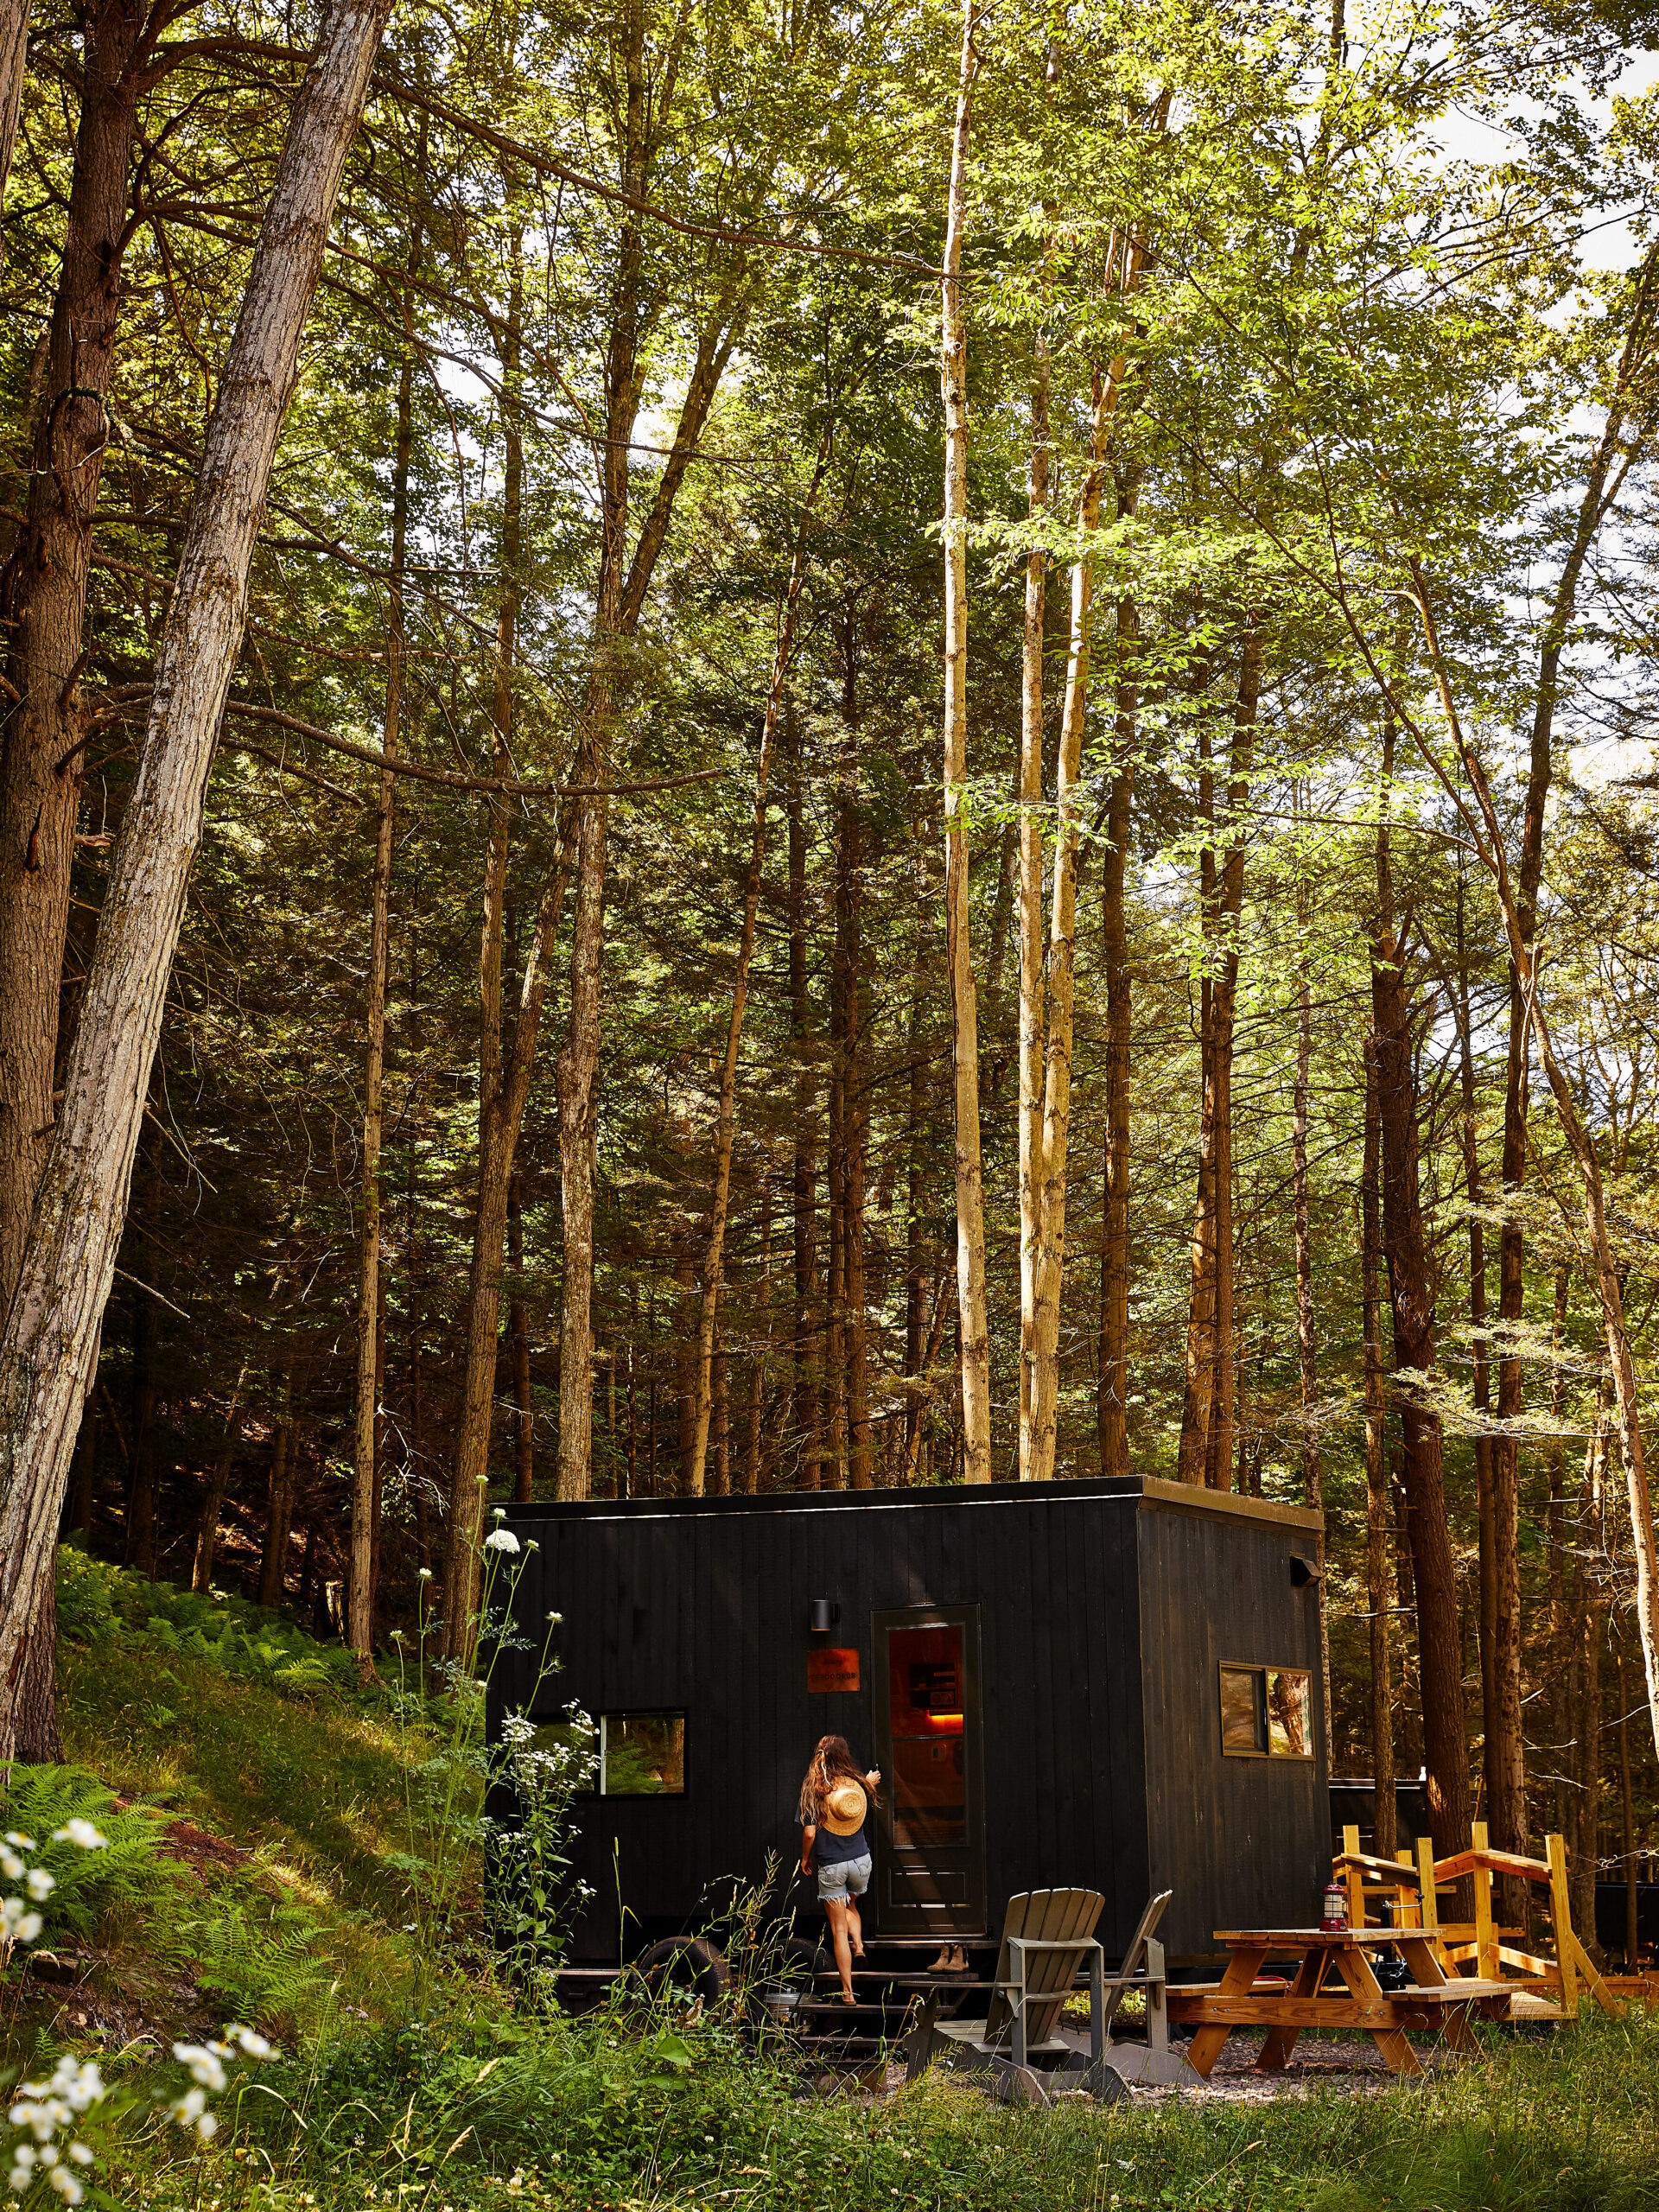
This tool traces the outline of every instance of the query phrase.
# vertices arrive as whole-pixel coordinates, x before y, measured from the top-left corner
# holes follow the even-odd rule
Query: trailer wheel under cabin
[[[823,1928],[815,1891],[799,1876],[798,1784],[818,1738],[837,1732],[883,1775],[865,1927],[886,1946],[994,1938],[1010,1894],[1059,1885],[1098,1889],[1107,1899],[1097,1935],[1109,1956],[1122,1955],[1150,1892],[1173,1889],[1164,1931],[1173,1965],[1210,1959],[1217,1927],[1299,1925],[1315,1914],[1329,1853],[1325,1735],[1319,1656],[1320,1516],[1240,1496],[1135,1478],[963,1488],[588,1502],[518,1510],[508,1524],[524,1544],[513,1605],[527,1649],[502,1649],[489,1688],[492,1741],[510,1711],[556,1727],[574,1701],[600,1726],[595,1787],[576,1802],[575,1869],[594,1893],[570,1948],[574,1962],[614,1965],[654,1941],[706,1927],[733,1881],[754,1882],[776,1853],[805,1932]],[[548,1613],[561,1670],[534,1687]]]

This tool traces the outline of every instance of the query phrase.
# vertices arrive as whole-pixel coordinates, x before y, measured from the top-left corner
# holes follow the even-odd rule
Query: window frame
[[[594,1788],[578,1794],[582,1797],[607,1804],[681,1803],[690,1795],[692,1777],[690,1750],[690,1708],[683,1705],[658,1707],[632,1706],[594,1714],[597,1734]],[[612,1792],[603,1787],[606,1777],[605,1728],[607,1720],[612,1719],[678,1719],[686,1724],[686,1734],[682,1747],[682,1786],[677,1791],[664,1789],[645,1792]]]
[[[1281,1764],[1313,1764],[1316,1760],[1314,1707],[1312,1695],[1313,1669],[1279,1662],[1222,1659],[1217,1662],[1217,1726],[1222,1756],[1226,1758],[1254,1759]],[[1303,1751],[1274,1750],[1271,1738],[1272,1720],[1268,1701],[1268,1677],[1277,1673],[1300,1676],[1307,1686],[1308,1748]],[[1225,1737],[1225,1705],[1221,1677],[1229,1673],[1250,1674],[1255,1680],[1255,1713],[1259,1734],[1256,1746],[1249,1750],[1228,1745]]]

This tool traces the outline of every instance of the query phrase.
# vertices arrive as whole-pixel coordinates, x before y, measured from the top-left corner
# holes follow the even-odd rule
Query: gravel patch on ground
[[[1350,2094],[1371,2094],[1388,2089],[1400,2079],[1389,2069],[1370,2039],[1347,2040],[1303,2034],[1285,2069],[1269,2073],[1256,2073],[1254,2064],[1266,2037],[1236,2031],[1229,2038],[1207,2079],[1166,2087],[1134,2088],[1135,2103],[1160,2101],[1173,2097],[1243,2104],[1263,2104],[1305,2094],[1315,2088],[1338,2088]],[[1428,2072],[1454,2063],[1450,2055],[1420,2048],[1416,2054]]]

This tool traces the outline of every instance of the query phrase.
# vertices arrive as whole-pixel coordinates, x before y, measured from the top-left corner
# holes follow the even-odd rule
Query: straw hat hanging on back
[[[825,1794],[822,1826],[831,1834],[844,1837],[855,1834],[862,1826],[866,1816],[868,1802],[864,1789],[849,1777],[838,1780]]]

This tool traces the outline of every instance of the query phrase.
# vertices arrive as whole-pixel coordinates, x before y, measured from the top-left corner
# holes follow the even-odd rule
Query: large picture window
[[[1311,1676],[1306,1670],[1223,1662],[1219,1672],[1221,1741],[1224,1755],[1309,1759],[1313,1757]]]

